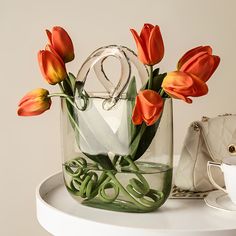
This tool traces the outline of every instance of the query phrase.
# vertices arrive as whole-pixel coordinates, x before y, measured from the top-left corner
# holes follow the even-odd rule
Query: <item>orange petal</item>
[[[145,46],[145,52],[147,52],[148,48],[150,35],[152,30],[154,27],[153,25],[145,23],[143,27],[140,34],[140,37],[144,45],[142,46]]]
[[[67,75],[64,62],[63,64],[60,58],[56,55],[49,51],[48,51],[43,50],[38,53],[38,60],[41,72],[42,72],[42,74],[47,81],[48,83],[53,85],[65,79]]]
[[[57,26],[54,26],[52,30],[52,34],[51,38],[52,44],[53,47],[63,60],[66,63],[73,60],[74,58],[74,50],[72,41],[70,37],[66,31],[61,27]]]
[[[33,99],[39,97],[47,97],[49,94],[48,90],[42,88],[39,88],[35,89],[31,91],[24,95],[24,96],[20,101],[18,105],[20,106],[21,104],[30,99]]]
[[[185,71],[184,70],[184,68],[182,68],[184,64],[188,62],[188,63],[191,63],[191,61],[189,62],[189,60],[193,60],[200,55],[205,54],[203,53],[212,54],[212,48],[209,46],[200,46],[195,48],[194,48],[186,52],[181,58],[178,63],[177,68],[179,70]]]
[[[48,30],[46,30],[46,32],[50,45],[52,45],[52,33]]]
[[[152,30],[150,36],[148,46],[148,51],[149,59],[152,65],[159,63],[162,59],[164,55],[164,45],[162,37],[159,26],[155,26]]]
[[[21,106],[19,107],[18,112],[17,112],[19,116],[34,116],[39,115],[46,111],[46,110],[50,109],[51,103],[52,102],[49,102],[45,103],[45,102],[41,100],[36,98],[37,99],[27,101]]]
[[[179,71],[175,71],[167,74],[167,75],[164,79],[162,85],[162,87],[166,93],[175,98],[178,98],[183,100],[189,103],[191,102],[191,99],[187,98],[190,96],[195,97],[201,96],[207,94],[208,90],[206,83],[194,75]]]
[[[142,118],[140,106],[139,100],[138,96],[136,97],[135,106],[133,110],[132,117],[132,121],[135,125],[139,125],[142,124],[142,120],[143,122]]]
[[[187,89],[191,88],[193,84],[193,82],[192,77],[187,74],[183,72],[178,71],[175,71],[168,73],[166,77],[164,79],[162,83],[162,87],[165,89],[166,88]]]
[[[214,62],[211,66],[211,70],[209,70],[209,73],[207,77],[206,76],[204,81],[206,82],[209,78],[210,78],[217,68],[220,62],[220,57],[215,55],[212,56],[214,60]]]
[[[146,23],[145,23],[141,31],[140,36],[143,41],[148,41],[152,30],[154,27],[152,24]]]
[[[186,72],[192,74],[193,74],[205,82],[209,79],[219,65],[220,59],[219,57],[210,55],[205,53],[206,54],[199,55],[199,57],[194,59],[191,63],[190,62],[186,68],[185,66],[184,72]]]
[[[40,50],[37,55],[38,57],[38,61],[41,72],[44,78],[47,76],[44,71],[43,68],[43,58],[44,50]]]
[[[149,64],[149,60],[145,44],[134,29],[130,29],[131,32],[135,40],[137,48],[138,53],[138,57],[140,61],[144,64]]]
[[[64,63],[64,62],[60,56],[53,47],[49,44],[48,43],[45,47],[45,50],[52,52],[55,56],[56,54],[59,60],[60,60],[63,65]]]
[[[192,77],[193,83],[192,90],[192,94],[189,96],[196,97],[197,97],[205,95],[208,93],[208,87],[206,83],[196,76],[192,74],[189,75]]]
[[[156,121],[160,114],[162,110],[163,106],[163,100],[160,95],[156,92],[152,90],[143,90],[145,91],[141,91],[138,95],[140,100],[140,107],[143,119],[147,124],[151,123],[148,121],[153,120],[153,117],[156,117],[154,122]]]
[[[171,97],[176,99],[180,99],[188,103],[192,103],[192,99],[188,98],[189,97],[183,96],[183,95],[168,88],[165,88],[164,91]]]
[[[145,121],[145,123],[148,125],[146,126],[150,126],[154,124],[160,117],[162,110],[158,111],[156,111],[156,115],[154,116],[150,119]]]

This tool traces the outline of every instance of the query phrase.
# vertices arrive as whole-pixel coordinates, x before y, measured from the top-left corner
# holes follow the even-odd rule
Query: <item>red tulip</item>
[[[48,96],[49,94],[48,90],[42,88],[38,88],[26,94],[20,101],[18,109],[18,115],[21,116],[35,116],[40,114],[44,112],[50,108],[51,104],[51,100]]]
[[[49,41],[50,44],[57,53],[62,59],[65,63],[72,61],[74,58],[74,50],[72,41],[70,37],[66,31],[61,27],[57,26],[53,27],[52,32],[48,31],[50,30],[46,30],[46,31]]]
[[[204,95],[208,93],[208,88],[205,82],[198,78],[197,76],[183,72],[179,71],[175,71],[167,74],[162,83],[162,87],[167,94],[174,98],[182,99],[188,103],[192,103],[192,101],[189,97],[189,96],[196,97]]]
[[[136,98],[136,101],[132,116],[132,120],[135,125],[141,125],[143,121],[145,122],[147,126],[153,125],[158,119],[160,116],[163,109],[163,100],[160,95],[156,92],[152,90],[142,90],[144,91],[140,91]]]
[[[38,56],[38,60],[39,64],[42,74],[48,83],[53,85],[60,82],[64,80],[67,76],[65,65],[63,61],[55,54],[50,51],[46,50],[41,50],[43,51],[39,51]]]
[[[144,64],[149,65],[153,65],[159,63],[162,59],[164,55],[164,45],[162,37],[159,26],[154,26],[150,24],[144,24],[143,28],[139,36],[137,32],[133,29],[131,29],[131,31],[135,40],[137,47],[139,60]]]
[[[220,58],[216,55],[212,55],[212,48],[209,46],[200,46],[190,50],[184,54],[182,58],[179,60],[178,65],[178,70],[192,74],[193,74],[198,77],[203,81],[206,82],[211,76],[214,72],[218,66],[220,62]]]

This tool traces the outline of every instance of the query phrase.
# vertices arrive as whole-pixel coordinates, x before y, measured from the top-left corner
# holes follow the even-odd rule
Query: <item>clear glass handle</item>
[[[147,79],[148,73],[146,68],[138,59],[135,53],[126,47],[113,45],[108,46],[100,48],[93,52],[84,63],[80,69],[77,76],[76,82],[80,87],[79,91],[78,88],[76,92],[81,91],[81,85],[84,86],[88,75],[89,71],[93,68],[96,75],[100,82],[106,90],[108,94],[109,98],[105,99],[103,103],[103,109],[107,110],[111,109],[117,102],[129,83],[131,75],[131,66],[130,62],[132,62],[137,69],[142,83],[143,85]],[[118,59],[121,65],[121,70],[120,77],[116,85],[113,84],[106,75],[103,65],[104,61],[110,56],[114,57]]]

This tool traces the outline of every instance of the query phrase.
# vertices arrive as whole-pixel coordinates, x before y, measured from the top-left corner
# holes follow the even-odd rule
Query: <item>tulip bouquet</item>
[[[127,154],[115,153],[111,154],[111,150],[95,153],[90,153],[86,151],[81,151],[81,156],[74,158],[63,165],[66,172],[70,177],[70,181],[65,175],[65,180],[68,191],[73,195],[83,198],[88,202],[97,197],[105,204],[109,204],[114,203],[114,208],[106,208],[116,210],[118,206],[122,205],[122,210],[140,212],[152,211],[162,205],[167,196],[164,192],[150,187],[148,181],[145,179],[140,171],[136,161],[144,154],[149,147],[158,129],[164,106],[166,99],[171,98],[180,99],[188,103],[192,103],[191,97],[197,97],[205,95],[208,91],[208,87],[206,83],[219,65],[220,59],[218,56],[212,54],[212,48],[209,46],[201,46],[191,49],[182,56],[178,62],[176,70],[166,73],[160,73],[160,69],[154,67],[164,58],[164,45],[159,26],[155,26],[150,24],[144,24],[140,36],[133,28],[131,31],[137,46],[137,56],[139,61],[145,68],[148,72],[147,77],[142,79],[146,81],[138,92],[134,76],[130,81],[126,94],[132,106],[130,112],[125,113],[128,117],[131,133],[131,138],[126,144],[129,148]],[[41,72],[45,80],[52,85],[59,85],[61,93],[49,93],[49,91],[43,88],[36,89],[26,94],[20,101],[18,111],[18,116],[32,116],[39,115],[49,109],[50,109],[52,97],[62,97],[66,103],[67,113],[72,129],[75,131],[77,144],[81,150],[83,149],[81,146],[82,140],[87,146],[88,140],[83,132],[90,127],[82,127],[80,120],[76,118],[76,115],[83,116],[83,112],[86,112],[90,97],[83,87],[83,83],[77,81],[76,77],[71,73],[67,73],[66,64],[74,59],[74,50],[72,40],[66,31],[61,27],[53,27],[52,31],[46,30],[48,42],[44,50],[38,51],[38,61]],[[135,174],[136,178],[132,178],[126,188],[120,183],[116,177],[119,168],[125,167],[127,171],[127,165]],[[119,191],[129,200],[117,203]],[[78,97],[82,98],[84,106],[79,107],[76,101]],[[90,205],[98,204],[101,207],[103,205],[95,199]],[[98,175],[95,170],[96,168],[102,170],[102,174]],[[113,189],[113,193],[110,196],[107,192],[108,189]],[[87,162],[88,159],[95,164],[91,167]],[[95,136],[91,139],[96,140]]]

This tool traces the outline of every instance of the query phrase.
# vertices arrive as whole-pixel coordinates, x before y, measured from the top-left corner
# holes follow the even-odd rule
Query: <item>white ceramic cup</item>
[[[209,161],[208,160],[207,166],[207,170],[208,176],[210,181],[216,188],[221,190],[228,194],[229,197],[234,204],[236,204],[236,156],[232,157],[228,157],[224,159],[223,158],[222,164],[217,163]],[[214,167],[220,168],[224,175],[225,185],[226,188],[223,188],[217,184],[212,177],[211,168]]]

